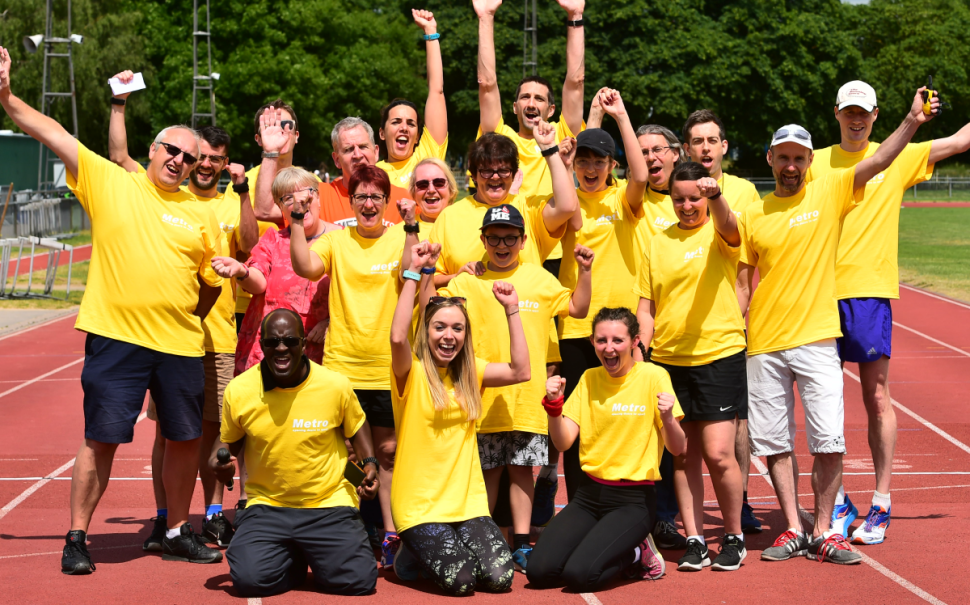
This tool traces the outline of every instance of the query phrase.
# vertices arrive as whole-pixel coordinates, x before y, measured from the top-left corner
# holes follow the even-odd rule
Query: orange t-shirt
[[[320,207],[320,218],[324,221],[347,227],[356,226],[356,217],[352,209],[349,198],[349,193],[341,177],[328,184],[323,182],[319,187]],[[383,220],[388,227],[403,222],[397,207],[397,202],[402,199],[410,199],[410,193],[406,190],[392,185],[390,197],[387,203]]]

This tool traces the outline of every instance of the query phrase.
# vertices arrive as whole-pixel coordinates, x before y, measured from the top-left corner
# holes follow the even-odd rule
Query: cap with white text
[[[523,216],[516,207],[506,204],[493,207],[487,209],[484,218],[481,229],[483,230],[490,226],[507,226],[521,229],[525,228]]]
[[[870,113],[877,106],[877,99],[875,91],[871,86],[864,82],[860,81],[852,81],[845,84],[839,89],[836,102],[838,111],[849,106],[858,106]]]
[[[789,124],[781,128],[774,133],[770,145],[772,147],[782,143],[793,142],[808,148],[809,150],[813,150],[811,135],[806,129],[799,125],[795,124]]]

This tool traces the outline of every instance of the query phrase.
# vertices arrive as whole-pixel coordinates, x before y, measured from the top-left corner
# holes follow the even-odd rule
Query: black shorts
[[[748,396],[746,362],[746,350],[704,365],[688,367],[670,365],[654,362],[669,373],[676,396],[685,414],[681,422],[698,421],[716,421],[737,418],[743,420],[747,419]]]
[[[373,390],[353,389],[365,414],[367,420],[372,427],[394,428],[394,421],[391,394],[389,390]]]
[[[145,401],[146,392],[150,391],[155,404],[162,436],[171,441],[184,441],[199,438],[201,434],[205,376],[203,357],[189,357],[164,353],[136,345],[89,333],[85,343],[85,359],[81,379],[84,396],[85,438],[104,443],[130,443],[133,439],[134,426]]]

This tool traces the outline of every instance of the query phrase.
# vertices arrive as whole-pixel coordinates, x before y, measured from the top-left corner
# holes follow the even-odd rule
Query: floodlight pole
[[[523,47],[523,78],[532,75],[537,75],[537,11],[536,0],[524,0]]]
[[[72,39],[72,7],[71,0],[67,0],[67,35],[63,38],[56,38],[53,34],[53,0],[46,0],[45,33],[42,43],[44,48],[41,111],[44,115],[49,116],[53,102],[59,98],[70,98],[73,124],[72,134],[76,139],[78,135],[78,123],[72,50],[74,41]],[[40,144],[38,168],[38,191],[47,191],[54,188],[54,179],[48,180],[51,164],[60,160],[45,146]],[[51,69],[51,59],[67,59],[68,68],[69,92],[48,90],[52,86]],[[54,44],[66,45],[66,51],[54,52]]]
[[[193,84],[192,107],[192,118],[191,123],[193,128],[197,128],[200,118],[208,118],[212,126],[216,126],[216,111],[212,72],[212,65],[210,15],[209,0],[205,0],[206,17],[204,31],[199,29],[199,0],[193,0]],[[202,76],[199,72],[199,63],[198,48],[200,40],[205,42],[207,51],[207,68]],[[209,112],[201,112],[198,105],[200,94],[208,90],[209,102]]]

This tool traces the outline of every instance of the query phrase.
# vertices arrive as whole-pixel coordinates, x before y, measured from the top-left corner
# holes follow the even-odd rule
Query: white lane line
[[[916,491],[935,490],[965,488],[970,488],[970,484],[965,485],[951,485],[923,487],[898,488],[894,487],[892,490],[893,493],[901,491]],[[757,497],[751,496],[748,503],[753,502],[761,504],[768,504],[776,502],[777,498],[769,496],[759,496]],[[703,503],[705,507],[712,508],[716,510],[719,508],[717,500],[705,500]],[[855,490],[844,492],[847,494],[872,494],[872,490]],[[799,498],[804,497],[810,497],[814,495],[813,493],[803,493],[798,495]]]
[[[78,378],[54,378],[48,379],[42,382],[65,381],[76,381]],[[0,384],[16,384],[21,383],[26,381],[24,380],[0,380]]]
[[[934,338],[921,332],[903,325],[893,320],[893,325],[911,332],[926,339],[952,350],[966,357],[970,357],[970,353],[964,350]]]
[[[956,446],[970,455],[970,447],[917,414],[891,397],[891,403],[900,410]],[[851,378],[861,384],[861,380],[859,376],[844,368],[844,373]]]
[[[581,593],[580,595],[588,605],[603,605],[601,601],[592,593]]]
[[[248,598],[247,603],[247,605],[262,605],[262,603],[261,598],[256,597],[258,598]]]
[[[4,392],[0,393],[0,398],[27,387],[63,370],[78,364],[84,361],[84,357],[80,358],[35,378],[25,382]]]
[[[22,558],[38,556],[59,555],[64,552],[61,550],[48,552],[32,553],[0,556],[0,560],[5,559]],[[105,547],[89,548],[88,551],[95,551],[119,549],[140,547],[140,544],[133,544],[131,545],[126,545]]]
[[[26,328],[21,330],[18,330],[6,335],[0,336],[0,341],[29,332],[73,316],[77,315],[78,310],[73,310],[73,311],[64,315]]]
[[[920,294],[958,306],[963,308],[970,309],[970,305],[965,304],[946,297],[940,296],[919,288],[917,288],[900,283],[900,287],[911,291]]]

